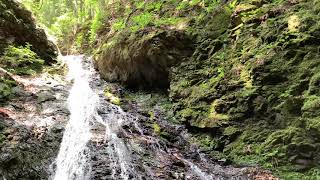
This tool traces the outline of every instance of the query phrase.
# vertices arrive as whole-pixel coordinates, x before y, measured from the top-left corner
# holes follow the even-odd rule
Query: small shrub
[[[6,101],[4,100],[8,100],[11,97],[13,93],[12,92],[12,88],[16,86],[17,85],[14,81],[10,80],[3,76],[1,77],[0,78],[0,103]]]

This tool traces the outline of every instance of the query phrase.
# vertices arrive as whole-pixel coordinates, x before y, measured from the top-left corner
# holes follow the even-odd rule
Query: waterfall
[[[71,115],[65,130],[59,153],[56,162],[56,172],[53,180],[84,180],[89,179],[90,174],[89,151],[87,144],[91,140],[90,126],[90,122],[95,114],[98,98],[89,86],[89,73],[82,68],[82,57],[76,56],[66,56],[65,60],[69,68],[68,78],[73,80],[74,82],[69,95],[68,104]]]
[[[128,117],[119,107],[109,104],[104,106],[111,106],[111,111],[102,118],[97,112],[100,105],[98,94],[94,92],[90,86],[90,81],[94,72],[91,62],[89,69],[83,69],[83,57],[79,56],[68,56],[64,58],[69,68],[68,79],[74,81],[72,88],[71,88],[68,100],[69,109],[71,114],[70,119],[66,127],[60,149],[56,162],[56,172],[53,179],[56,180],[85,180],[90,179],[90,173],[91,169],[89,159],[90,151],[87,145],[90,141],[92,137],[90,124],[98,122],[105,127],[105,142],[107,146],[107,151],[110,161],[112,169],[112,178],[117,179],[116,175],[119,175],[121,179],[129,179],[129,175],[136,176],[132,169],[130,155],[128,148],[124,141],[116,135],[121,129],[122,121],[132,121],[138,129],[138,125],[133,121],[134,117]],[[140,128],[139,131],[143,132]]]
[[[69,93],[68,104],[70,112],[70,117],[65,129],[59,152],[55,162],[55,173],[48,179],[55,180],[75,180],[106,179],[133,179],[137,180],[142,179],[157,179],[172,178],[172,175],[177,175],[178,178],[201,180],[205,180],[218,179],[212,174],[207,174],[209,168],[202,170],[203,166],[195,161],[187,159],[172,146],[172,150],[163,143],[159,137],[149,132],[142,122],[140,116],[123,111],[121,107],[109,103],[105,98],[104,92],[105,84],[94,70],[91,60],[80,56],[68,56],[63,58],[69,67],[69,72],[67,78],[74,83]],[[197,151],[202,162],[210,163]],[[172,160],[183,163],[172,164]],[[170,169],[166,169],[166,167],[172,168],[175,174]],[[224,171],[218,169],[217,172]],[[163,176],[169,174],[169,176]]]

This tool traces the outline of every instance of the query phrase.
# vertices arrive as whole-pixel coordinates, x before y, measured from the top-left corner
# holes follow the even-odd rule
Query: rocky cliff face
[[[47,64],[55,63],[57,55],[57,49],[53,43],[48,40],[46,35],[43,29],[38,28],[30,12],[24,8],[21,4],[13,0],[1,0],[0,3],[0,54],[3,54],[4,49],[9,45],[25,45],[28,43],[32,45],[32,50],[37,53],[39,57],[45,60]]]
[[[182,123],[186,124],[195,135],[197,142],[202,145],[203,150],[216,155],[221,154],[239,164],[260,164],[267,168],[277,169],[283,178],[300,178],[300,174],[291,172],[303,172],[313,178],[318,172],[319,158],[319,114],[317,110],[319,102],[318,84],[319,78],[319,22],[320,5],[318,1],[292,0],[282,1],[247,0],[239,2],[229,2],[225,4],[220,4],[213,12],[196,14],[191,19],[185,31],[196,47],[194,53],[183,61],[176,64],[168,71],[170,75],[170,87],[169,91],[175,117]],[[126,55],[128,60],[132,57],[125,47],[132,47],[135,42],[129,40],[121,46],[116,46],[117,51]],[[131,61],[121,58],[124,72],[119,71],[115,77],[127,76]],[[149,57],[146,49],[135,48],[130,52],[135,52],[142,57]],[[100,72],[105,75],[118,66],[110,63],[107,70],[100,68]],[[175,11],[176,15],[180,17],[187,12]],[[114,52],[106,51],[105,57],[110,57]],[[100,58],[97,62],[103,64],[106,59]],[[166,45],[163,49],[170,49],[171,45]],[[145,81],[131,81],[140,84]],[[182,50],[187,46],[178,45]],[[147,67],[152,63],[145,61]],[[197,8],[193,7],[193,12],[197,12]],[[142,69],[137,68],[137,73]],[[151,69],[149,73],[155,72]]]
[[[165,88],[169,88],[169,73],[171,67],[184,61],[186,57],[190,56],[193,51],[193,44],[190,38],[185,33],[177,31],[170,31],[158,30],[160,31],[142,32],[139,34],[130,36],[122,34],[120,34],[118,39],[115,38],[100,48],[99,56],[97,54],[95,64],[105,80],[122,82],[127,85],[132,87]]]
[[[319,1],[286,1],[275,3],[264,1],[245,1],[238,4],[230,18],[231,22],[227,31],[218,37],[202,36],[198,47],[189,61],[175,68],[171,82],[170,95],[173,101],[177,116],[199,134],[199,142],[203,144],[206,149],[224,153],[238,163],[260,163],[268,167],[275,167],[279,169],[287,165],[293,165],[292,170],[306,170],[319,165],[319,143],[318,139],[320,131],[318,127],[319,115],[316,110],[318,106],[319,57],[319,10]],[[207,143],[210,138],[211,143]]]

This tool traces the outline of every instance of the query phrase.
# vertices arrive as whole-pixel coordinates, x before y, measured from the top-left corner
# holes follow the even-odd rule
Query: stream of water
[[[191,172],[197,179],[206,180],[213,179],[212,176],[203,171],[191,161],[186,159],[181,156],[177,157],[171,155],[159,144],[159,140],[152,136],[144,134],[138,122],[138,118],[125,112],[118,106],[108,103],[100,101],[103,96],[103,89],[96,89],[91,86],[92,82],[100,80],[89,59],[86,63],[82,56],[66,56],[65,60],[69,68],[68,79],[74,83],[69,93],[68,104],[70,112],[70,117],[64,133],[60,149],[55,164],[55,174],[49,179],[56,180],[83,180],[96,179],[92,177],[96,167],[92,163],[92,154],[98,152],[92,152],[91,147],[95,135],[92,132],[95,125],[103,126],[104,132],[102,145],[95,145],[104,151],[101,153],[107,156],[106,161],[97,165],[99,166],[106,165],[110,170],[109,177],[104,179],[162,179],[161,176],[156,178],[157,173],[152,166],[163,168],[159,160],[169,155],[185,164],[186,173]],[[135,156],[136,163],[133,163],[133,151],[140,151],[138,154],[146,153],[146,149],[140,150],[142,147],[133,140],[123,139],[121,133],[128,137],[136,136],[147,141],[156,142],[153,144],[147,144],[145,148],[154,149],[149,153],[158,154],[152,162],[156,162],[153,165],[143,162],[144,155]],[[123,128],[124,124],[131,124],[137,134],[133,135],[131,132],[126,132]],[[163,164],[167,163],[168,159],[164,159]],[[104,173],[105,169],[100,173]]]
[[[70,119],[66,127],[60,149],[56,162],[57,167],[54,180],[84,180],[89,179],[91,169],[90,164],[88,161],[89,150],[86,144],[91,140],[90,123],[96,110],[98,99],[90,87],[89,82],[90,74],[82,68],[82,58],[75,56],[69,56],[64,58],[68,66],[69,70],[68,79],[74,81],[73,86],[70,91],[68,102],[70,113]]]

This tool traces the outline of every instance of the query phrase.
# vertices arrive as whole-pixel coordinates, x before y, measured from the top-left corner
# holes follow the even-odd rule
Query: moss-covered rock
[[[174,69],[170,89],[170,95],[173,102],[177,118],[188,125],[192,129],[196,127],[198,132],[207,133],[211,131],[210,136],[214,146],[200,138],[199,142],[213,151],[218,150],[236,162],[248,164],[261,164],[267,167],[280,169],[286,171],[295,171],[306,170],[319,165],[319,157],[318,152],[320,147],[318,125],[319,115],[317,111],[319,104],[319,42],[319,2],[315,1],[243,1],[235,5],[234,12],[229,17],[227,29],[213,36],[200,33],[198,37],[199,43],[194,54],[190,59]],[[282,167],[290,166],[290,170]]]
[[[9,45],[25,46],[28,43],[32,45],[31,50],[37,53],[38,56],[42,59],[48,64],[56,62],[57,53],[57,49],[54,44],[50,41],[48,41],[47,37],[43,29],[38,28],[30,12],[24,8],[21,4],[13,0],[1,0],[0,3],[0,55],[4,54],[3,53],[5,48]]]
[[[223,1],[214,4],[210,1],[175,1],[161,2],[159,8],[145,8],[156,2],[141,3],[143,6],[128,14],[124,7],[117,15],[117,20],[110,24],[109,35],[103,41],[98,51],[95,64],[104,78],[111,81],[121,81],[130,86],[159,87],[170,87],[169,91],[176,119],[183,123],[195,134],[194,141],[202,145],[205,150],[224,155],[239,164],[260,164],[267,168],[277,169],[283,178],[302,178],[301,172],[305,172],[312,180],[319,177],[319,124],[319,91],[320,77],[318,72],[320,68],[319,57],[320,28],[319,23],[320,3],[316,0],[244,0],[242,1]],[[178,21],[173,29],[173,23],[157,25],[160,19],[169,21],[169,16]],[[154,131],[160,132],[155,124]],[[182,21],[183,28],[177,28]],[[190,53],[193,49],[193,45],[196,47],[192,55]],[[155,116],[153,111],[150,116]]]

